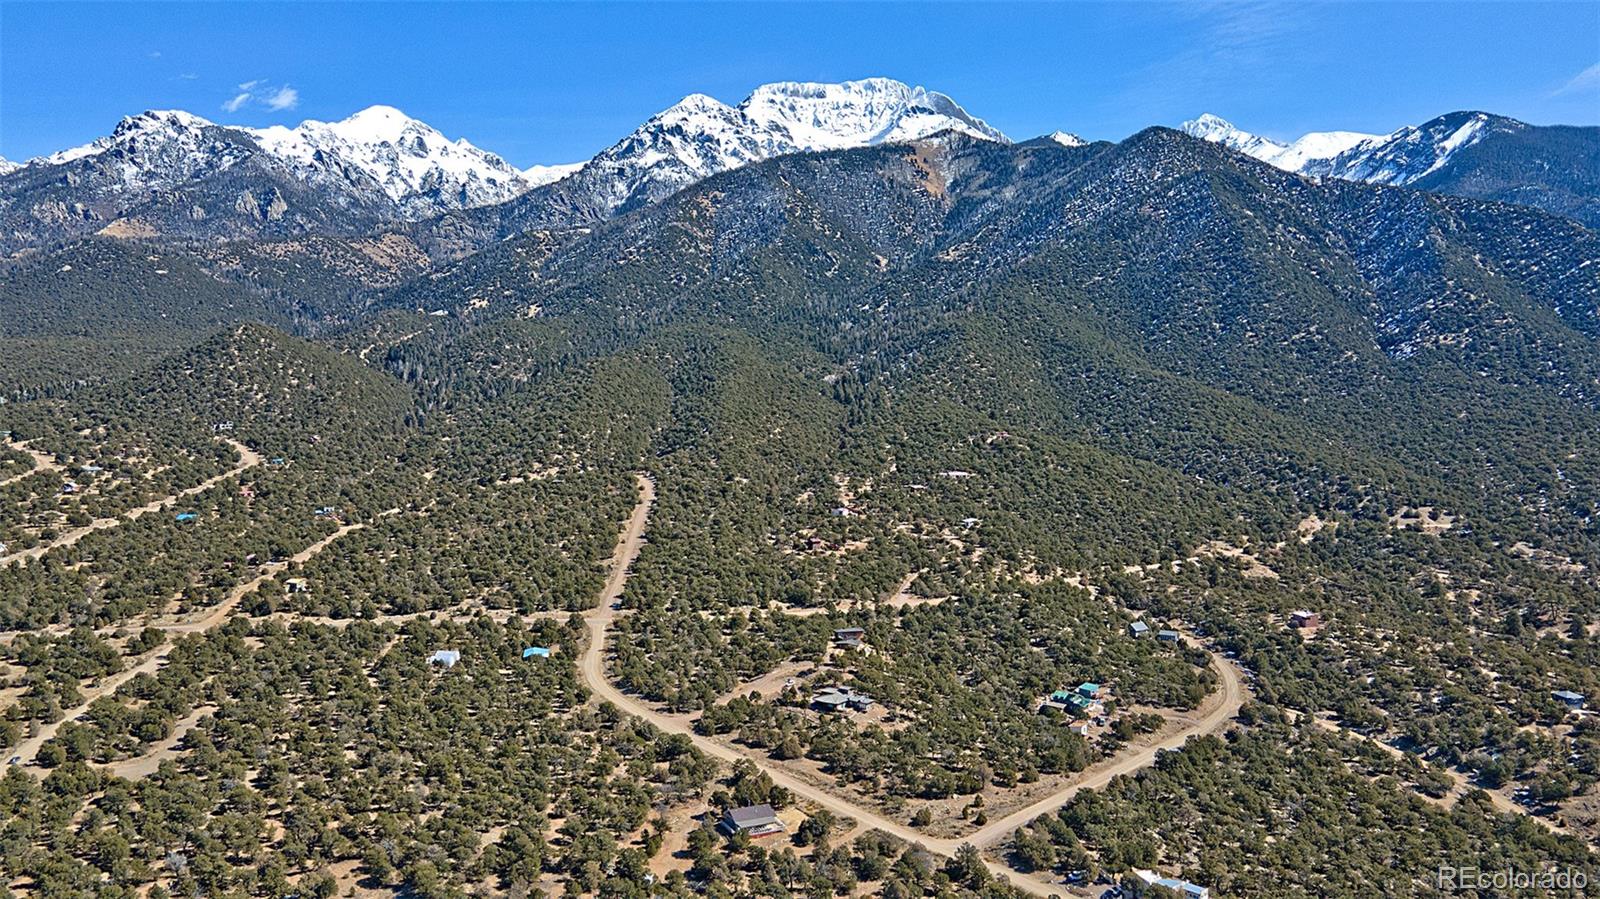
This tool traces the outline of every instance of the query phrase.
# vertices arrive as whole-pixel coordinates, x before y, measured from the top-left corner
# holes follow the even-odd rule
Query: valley
[[[1059,135],[1015,142],[944,95],[879,78],[833,85],[765,84],[735,106],[694,94],[576,169],[525,171],[383,106],[340,121],[251,130],[170,112],[131,117],[107,139],[0,175],[7,258],[0,280],[0,758],[0,889],[18,895],[1093,896],[1167,877],[1225,896],[1430,896],[1440,865],[1581,869],[1600,860],[1592,809],[1600,787],[1600,540],[1600,245],[1575,182],[1529,186],[1549,203],[1502,203],[1500,153],[1590,153],[1586,140],[1495,117],[1277,144],[1208,118],[1186,132],[1152,126],[1115,143]],[[1428,175],[1367,176],[1428,150]],[[137,192],[109,163],[148,159]],[[37,217],[55,202],[85,204],[77,218]]]

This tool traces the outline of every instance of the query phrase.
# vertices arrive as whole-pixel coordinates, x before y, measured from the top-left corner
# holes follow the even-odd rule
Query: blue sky
[[[1209,110],[1255,132],[1284,139],[1318,128],[1385,131],[1460,108],[1486,109],[1537,123],[1600,124],[1600,3],[1055,4],[1049,5],[452,3],[340,4],[27,3],[0,2],[0,155],[17,160],[88,141],[109,131],[121,116],[152,108],[181,108],[220,122],[256,125],[341,118],[367,105],[385,102],[523,166],[586,159],[686,93],[703,92],[734,104],[760,83],[778,80],[836,80],[883,75],[940,90],[1017,139],[1061,128],[1091,138],[1119,139],[1149,124],[1174,124]]]

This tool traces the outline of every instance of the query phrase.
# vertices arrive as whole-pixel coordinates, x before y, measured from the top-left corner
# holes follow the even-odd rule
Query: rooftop
[[[777,814],[770,804],[760,804],[736,809],[729,809],[724,816],[728,822],[740,828],[749,828],[777,822]]]

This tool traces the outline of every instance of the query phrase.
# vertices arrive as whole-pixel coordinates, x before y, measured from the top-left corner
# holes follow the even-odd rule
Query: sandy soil
[[[216,711],[215,706],[202,706],[175,723],[171,734],[165,739],[153,745],[150,751],[138,757],[111,763],[103,767],[104,773],[130,780],[141,779],[155,773],[162,761],[175,758],[180,754],[180,745],[185,735],[197,725],[201,718]]]

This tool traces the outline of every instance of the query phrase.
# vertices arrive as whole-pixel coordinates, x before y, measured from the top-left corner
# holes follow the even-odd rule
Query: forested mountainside
[[[1600,695],[1599,239],[1573,220],[1521,206],[1294,175],[1182,133],[1152,128],[1118,144],[1002,143],[949,133],[905,144],[782,156],[721,173],[607,220],[524,232],[465,258],[425,270],[417,242],[270,241],[178,250],[186,265],[156,276],[151,244],[89,242],[15,265],[4,301],[42,349],[119,334],[149,357],[79,384],[38,362],[0,364],[11,401],[0,406],[0,486],[12,510],[0,524],[6,773],[0,780],[0,872],[19,891],[342,892],[653,895],[1049,895],[1158,870],[1230,895],[1435,895],[1438,865],[1593,868],[1600,831],[1600,729],[1555,694]],[[786,835],[755,841],[714,831],[723,810],[760,803],[789,816]]]

